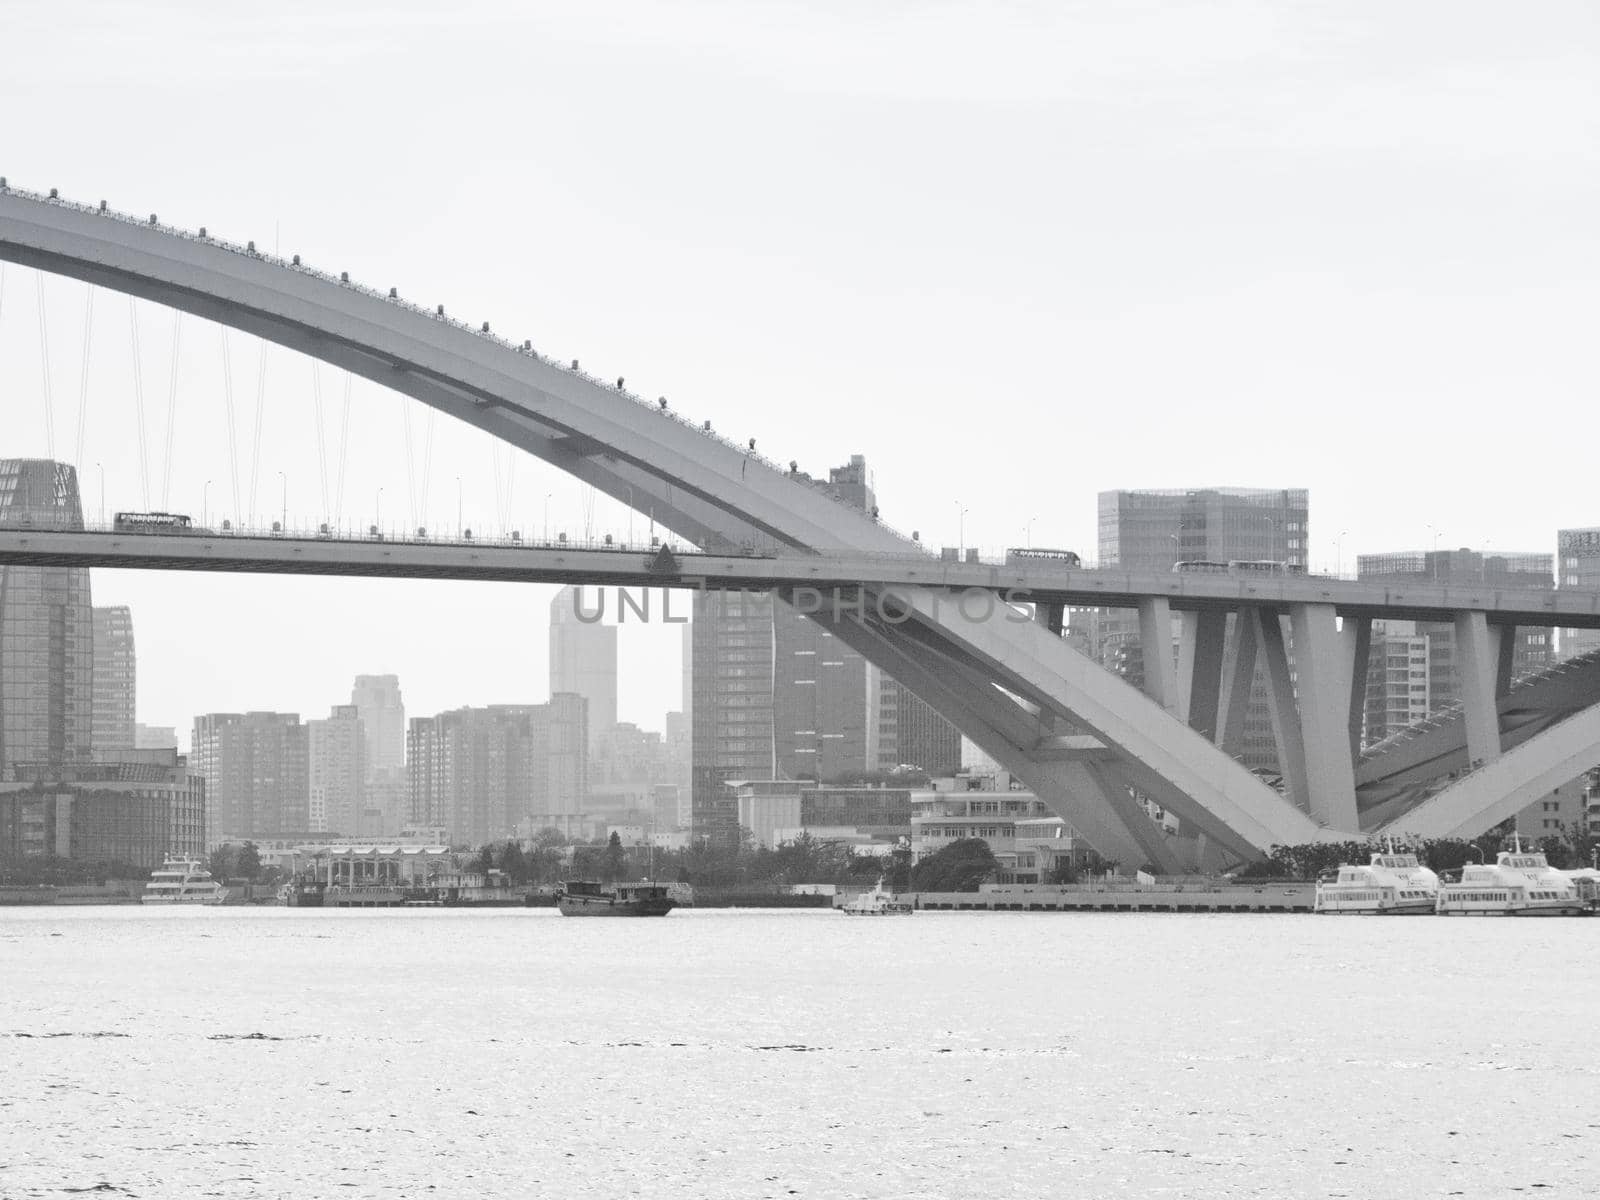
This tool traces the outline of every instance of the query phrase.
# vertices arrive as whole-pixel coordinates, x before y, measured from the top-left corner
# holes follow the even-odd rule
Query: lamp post
[[[1439,573],[1439,568],[1437,555],[1440,536],[1440,532],[1437,527],[1429,523],[1427,527],[1431,534],[1432,539],[1430,556],[1434,581],[1438,583]]]
[[[1342,576],[1342,538],[1348,534],[1348,530],[1341,530],[1336,539],[1336,576]]]
[[[1036,520],[1037,516],[1031,516],[1026,523],[1025,528],[1025,545],[1030,549],[1032,548],[1031,537],[1031,529],[1032,525]]]
[[[456,480],[458,487],[458,517],[457,540],[461,540],[464,527],[462,491],[462,479],[458,473]]]
[[[543,538],[544,542],[548,543],[549,539],[549,503],[553,493],[547,493],[544,499]]]
[[[105,485],[103,464],[97,461],[95,464],[99,473],[100,506],[100,524],[104,527],[105,521]]]
[[[958,509],[958,558],[963,557],[965,548],[964,543],[964,518],[968,510],[959,500],[952,501]]]
[[[204,482],[203,491],[202,514],[202,526],[208,525],[208,497],[209,491],[212,481],[208,479]]]
[[[381,486],[377,488],[375,495],[375,528],[381,531],[381,498],[383,489]]]
[[[287,532],[287,487],[286,472],[279,470],[282,489],[282,503],[281,526],[284,531]]]

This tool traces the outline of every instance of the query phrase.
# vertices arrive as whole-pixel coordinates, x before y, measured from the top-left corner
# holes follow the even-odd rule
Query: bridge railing
[[[671,409],[662,396],[654,403],[626,389],[621,376],[612,384],[581,369],[576,358],[567,363],[536,351],[528,338],[519,344],[494,332],[487,320],[476,327],[447,314],[442,303],[431,309],[401,296],[394,286],[386,292],[351,279],[347,271],[335,275],[304,263],[298,253],[287,258],[257,249],[253,240],[242,244],[210,234],[205,226],[196,232],[161,223],[153,212],[147,219],[111,208],[104,199],[96,206],[62,198],[56,188],[45,194],[10,185],[4,177],[0,177],[0,193],[157,231],[179,239],[209,245],[286,270],[297,272],[402,308],[484,340],[510,352],[529,357],[598,387],[615,390],[644,410],[675,421],[739,453],[763,468],[803,484],[856,513],[860,511],[833,490],[823,481],[781,465],[755,450],[752,444],[743,445],[716,431],[708,420],[698,423]],[[875,516],[874,522],[912,547],[919,543]]]

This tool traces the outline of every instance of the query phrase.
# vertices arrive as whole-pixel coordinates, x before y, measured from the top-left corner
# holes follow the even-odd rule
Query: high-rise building
[[[365,756],[364,777],[370,781],[380,773],[396,771],[404,766],[406,746],[405,708],[397,675],[357,675],[352,691],[351,704],[357,709],[364,732]]]
[[[308,733],[297,714],[255,712],[206,714],[195,718],[190,757],[191,769],[207,781],[207,838],[215,841],[225,836],[255,837],[306,830],[310,818]]]
[[[419,827],[444,827],[453,843],[474,846],[510,836],[519,824],[568,824],[583,813],[588,785],[587,704],[582,696],[561,692],[545,705],[503,705],[460,709],[408,722],[408,767],[411,825]]]
[[[1426,718],[1432,710],[1428,679],[1429,639],[1413,621],[1376,620],[1372,627],[1363,715],[1363,744],[1372,744]]]
[[[877,765],[880,770],[890,770],[903,765],[914,766],[934,777],[953,775],[961,766],[962,737],[958,729],[928,704],[895,680],[883,675],[879,691],[878,718],[879,723]]]
[[[134,635],[130,609],[124,606],[93,608],[93,748],[96,758],[136,748],[136,663]]]
[[[366,724],[357,705],[334,706],[328,719],[307,721],[309,797],[308,830],[320,832],[336,832],[348,836],[359,836],[366,804],[365,787],[369,758],[365,742]]]
[[[565,692],[582,696],[587,702],[589,725],[588,753],[593,753],[595,736],[617,724],[618,631],[615,625],[603,623],[603,597],[585,597],[583,588],[563,587],[551,601],[549,641],[549,689],[552,697]]]
[[[1398,730],[1394,723],[1405,711],[1414,711],[1417,694],[1426,692],[1426,717],[1461,701],[1455,628],[1451,622],[1380,622],[1375,626],[1369,668],[1367,731],[1368,744]],[[1551,555],[1535,553],[1483,553],[1465,548],[1441,551],[1418,551],[1357,556],[1358,579],[1369,582],[1485,585],[1498,588],[1544,589],[1551,585],[1553,566]],[[1553,665],[1551,630],[1540,627],[1518,627],[1512,658],[1513,679],[1541,671]],[[1425,679],[1408,678],[1405,698],[1391,690],[1398,682],[1391,660],[1400,657],[1401,645],[1390,638],[1403,640],[1407,657],[1416,653],[1415,638],[1422,638],[1426,653]],[[1374,678],[1380,653],[1385,658],[1382,685]],[[1380,702],[1386,716],[1380,718],[1376,707]]]
[[[1098,556],[1100,565],[1134,571],[1168,571],[1181,562],[1273,561],[1303,571],[1309,555],[1309,495],[1305,489],[1204,488],[1165,490],[1117,490],[1098,494]],[[1136,613],[1127,609],[1100,610],[1094,621],[1094,658],[1136,682],[1144,667]],[[1240,757],[1249,767],[1271,771],[1277,768],[1277,752],[1266,695],[1263,663],[1258,663],[1245,722]],[[1081,632],[1086,625],[1074,615],[1074,624]]]
[[[19,763],[87,763],[93,749],[94,631],[88,569],[27,565],[0,567],[0,778]],[[0,527],[82,529],[83,523],[76,471],[72,466],[47,460],[0,460]]]
[[[1600,527],[1561,529],[1557,534],[1557,554],[1558,562],[1557,587],[1600,592]],[[1560,658],[1565,660],[1600,649],[1600,630],[1562,629],[1560,636]]]

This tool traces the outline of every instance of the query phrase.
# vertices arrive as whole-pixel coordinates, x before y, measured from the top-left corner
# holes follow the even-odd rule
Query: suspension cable
[[[421,491],[421,508],[425,518],[428,512],[428,504],[431,481],[431,471],[436,411],[430,407],[428,413],[424,443],[422,484]]]
[[[416,476],[409,402],[401,399],[403,429],[406,453],[410,523],[414,527],[418,524],[416,517]]]
[[[142,360],[137,315],[137,305],[135,299],[130,295],[129,304],[133,365],[135,407],[143,502],[146,512],[150,509],[150,491],[142,374]]]
[[[250,480],[250,519],[253,523],[255,519],[258,477],[264,412],[267,371],[268,344],[265,339],[260,339],[260,360],[254,431],[254,439]]]
[[[325,518],[331,515],[329,500],[327,456],[323,398],[320,383],[320,361],[314,358],[310,360],[311,366],[314,415],[315,420],[323,506],[322,511]]]
[[[337,490],[334,514],[336,528],[342,516],[342,510],[345,487],[345,474],[347,455],[353,376],[347,371],[345,376],[337,484]]]
[[[162,509],[168,508],[170,492],[178,383],[178,372],[183,312],[179,309],[175,314],[169,385],[169,397],[164,455],[165,459],[162,495]]]
[[[89,383],[89,371],[95,290],[94,285],[90,284],[86,286],[86,302],[82,356],[80,371],[80,390],[77,433],[74,462],[81,476],[86,427],[86,414]]]
[[[235,520],[241,515],[240,492],[240,479],[237,450],[235,407],[227,326],[219,326],[224,380],[225,407],[229,445],[229,463],[232,481]]]
[[[45,296],[44,290],[43,273],[36,273],[37,311],[39,330],[47,454],[50,459],[55,459],[52,383],[49,354]]]

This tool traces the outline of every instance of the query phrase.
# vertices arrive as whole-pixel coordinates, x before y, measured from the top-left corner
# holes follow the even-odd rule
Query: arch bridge
[[[338,366],[485,431],[648,515],[705,553],[708,579],[720,560],[742,560],[746,581],[793,603],[929,703],[1034,790],[1106,857],[1167,870],[1254,858],[1271,846],[1389,831],[1427,835],[1478,832],[1600,759],[1600,671],[1545,688],[1511,688],[1513,630],[1531,624],[1600,627],[1600,598],[1584,594],[1394,591],[1317,578],[1255,582],[939,563],[913,542],[809,480],[670,411],[498,334],[337,275],[158,221],[17,190],[0,179],[0,258],[166,305]],[[1372,619],[1426,614],[1456,625],[1465,698],[1460,721],[1417,752],[1361,757],[1358,742]],[[199,553],[192,539],[162,557],[155,542],[47,547],[37,531],[0,534],[0,559],[111,562],[209,569],[305,570],[311,556],[268,546],[254,557],[228,550]],[[1140,691],[1069,647],[1060,635],[1067,603],[1137,607],[1147,669]],[[1247,697],[1259,662],[1264,665],[1283,779],[1276,786],[1238,762]],[[1029,590],[1032,620],[1007,605],[952,605],[952,589]],[[372,548],[323,547],[325,573],[408,574],[408,569],[360,570]],[[476,577],[442,547],[409,567]],[[850,588],[858,606],[810,605],[817,583]],[[1146,816],[1141,796],[1178,816],[1184,836],[1174,838]],[[1530,737],[1525,705],[1548,706]],[[621,575],[644,570],[651,555],[637,554]],[[1174,619],[1183,629],[1175,662],[1170,647]]]

